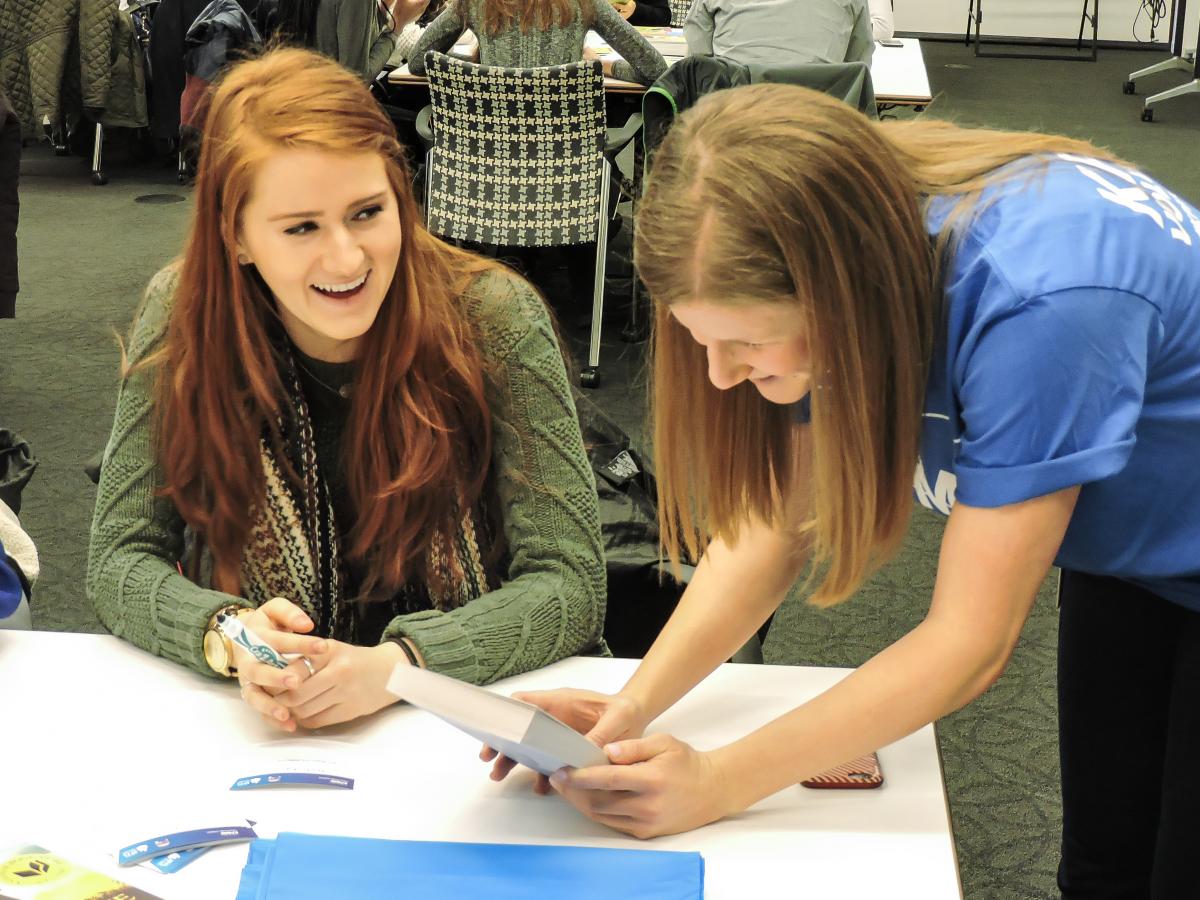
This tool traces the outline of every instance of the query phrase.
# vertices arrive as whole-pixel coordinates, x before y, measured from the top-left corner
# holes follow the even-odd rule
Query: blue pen
[[[225,614],[220,614],[217,619],[217,627],[233,642],[245,649],[258,661],[283,670],[288,667],[288,662],[271,647],[255,634],[251,629],[244,625],[238,617]]]

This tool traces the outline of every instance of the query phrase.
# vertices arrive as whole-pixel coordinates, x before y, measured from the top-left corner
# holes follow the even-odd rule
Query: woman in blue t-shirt
[[[834,100],[795,87],[764,85],[714,93],[679,119],[656,155],[637,229],[636,263],[657,304],[653,396],[663,543],[670,556],[700,562],[675,614],[627,686],[614,697],[566,690],[528,696],[604,743],[615,766],[559,773],[554,786],[594,819],[640,836],[683,831],[731,814],[787,786],[891,742],[969,703],[1000,677],[1050,565],[1063,567],[1059,679],[1064,817],[1061,887],[1065,896],[1200,896],[1200,870],[1191,864],[1200,818],[1195,762],[1200,753],[1200,213],[1159,184],[1085,142],[1050,136],[970,130],[934,121],[875,123]],[[914,488],[919,501],[948,515],[930,611],[922,623],[829,691],[733,744],[703,754],[664,734],[638,740],[645,727],[754,634],[811,562],[811,602],[825,607],[846,599],[902,543]]]

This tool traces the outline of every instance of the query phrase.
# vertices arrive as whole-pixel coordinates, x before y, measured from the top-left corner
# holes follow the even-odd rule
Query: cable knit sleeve
[[[145,650],[213,676],[203,658],[202,635],[212,614],[223,606],[247,601],[201,588],[179,574],[176,564],[183,552],[184,523],[171,501],[157,494],[166,480],[157,461],[153,430],[154,371],[140,368],[121,381],[112,431],[105,451],[91,531],[85,592],[103,623],[113,634]],[[135,363],[157,348],[165,332],[176,279],[175,269],[167,268],[152,280],[129,346],[130,363]]]
[[[623,58],[613,66],[613,76],[618,79],[650,85],[667,71],[667,64],[661,55],[635,28],[625,21],[611,4],[605,0],[595,6],[595,21],[592,28]]]
[[[493,418],[493,472],[511,562],[502,586],[451,612],[424,611],[395,618],[385,631],[384,639],[405,636],[417,644],[430,668],[479,685],[524,672],[601,645],[605,611],[605,574],[595,482],[585,452],[568,379],[547,309],[527,283],[510,274],[489,273],[479,279],[466,298],[467,308],[478,323],[488,368],[487,397]]]
[[[466,26],[460,12],[458,3],[451,3],[426,27],[414,46],[408,59],[408,69],[414,75],[425,76],[425,55],[430,50],[448,53],[462,34]]]

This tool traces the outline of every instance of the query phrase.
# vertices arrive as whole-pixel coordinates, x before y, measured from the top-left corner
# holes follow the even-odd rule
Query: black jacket
[[[238,53],[262,45],[261,36],[246,10],[235,0],[213,0],[201,12],[189,28],[185,37],[185,60],[186,84],[181,103],[180,121],[183,127],[196,126],[194,120],[201,100],[210,85],[225,66],[235,61]]]
[[[21,126],[4,92],[0,87],[0,318],[15,318],[15,298],[19,289],[18,276],[17,232],[19,213],[18,183],[21,153]]]
[[[155,14],[152,25],[150,52],[152,71],[151,121],[155,138],[173,139],[178,137],[180,122],[180,103],[185,85],[184,55],[185,49],[184,40],[189,27],[210,0],[162,0]]]
[[[627,21],[632,25],[639,26],[670,26],[671,14],[668,0],[636,0],[636,6],[634,12]]]
[[[775,66],[744,65],[719,56],[689,56],[674,65],[647,90],[643,100],[644,137],[647,154],[652,154],[677,115],[694,105],[702,96],[715,91],[748,84],[769,82],[799,85],[830,94],[874,119],[877,114],[869,66],[861,62]]]

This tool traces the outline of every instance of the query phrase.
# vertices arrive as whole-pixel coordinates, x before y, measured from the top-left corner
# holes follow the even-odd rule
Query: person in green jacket
[[[193,221],[182,258],[154,277],[134,324],[99,483],[87,572],[87,594],[112,634],[200,672],[237,675],[247,702],[279,729],[315,728],[367,715],[397,700],[384,687],[393,666],[408,661],[474,683],[487,683],[590,650],[604,652],[605,579],[596,492],[555,331],[545,306],[529,285],[507,269],[444,244],[424,230],[394,130],[363,84],[336,63],[304,49],[278,49],[233,68],[213,93],[199,160]],[[297,654],[286,669],[270,669],[224,639],[216,624],[220,613],[237,617],[281,654]]]
[[[370,83],[377,77],[394,53],[405,59],[423,31],[416,23],[429,5],[430,0],[280,0],[278,15],[279,29],[285,39],[315,50],[337,61]]]

